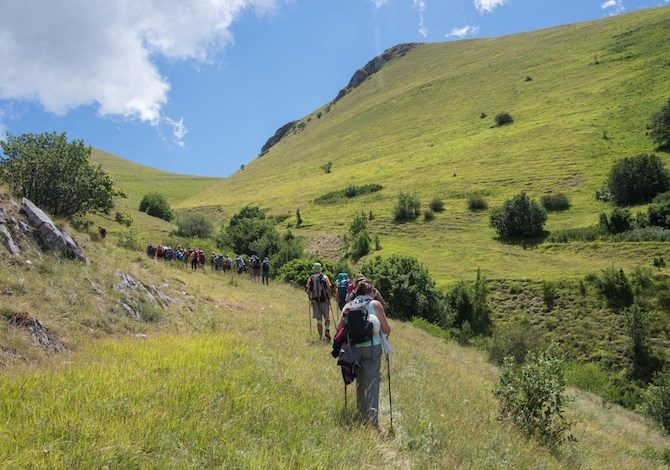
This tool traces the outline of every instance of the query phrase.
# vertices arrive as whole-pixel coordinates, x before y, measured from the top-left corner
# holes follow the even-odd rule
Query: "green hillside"
[[[117,198],[115,202],[115,211],[125,211],[131,214],[134,220],[134,225],[138,230],[142,242],[157,241],[164,241],[174,229],[174,225],[157,218],[148,216],[138,210],[140,201],[147,192],[156,191],[162,193],[173,206],[203,191],[219,182],[220,178],[213,178],[176,174],[158,170],[122,158],[94,148],[92,156],[93,161],[102,165],[111,175],[117,187],[124,190],[129,195],[127,199]],[[93,216],[94,222],[98,225],[104,226],[112,235],[127,229],[114,222],[112,217]]]
[[[565,192],[573,201],[570,211],[550,214],[547,231],[597,224],[598,214],[609,206],[594,199],[594,192],[601,187],[612,162],[619,158],[654,150],[644,130],[650,115],[670,97],[670,7],[662,7],[592,22],[497,38],[419,45],[386,66],[337,102],[328,105],[303,118],[277,145],[232,176],[175,206],[184,208],[221,206],[233,210],[245,204],[259,204],[273,214],[291,214],[299,207],[306,226],[295,233],[310,239],[344,234],[353,213],[371,210],[376,218],[369,223],[369,232],[380,235],[384,255],[399,252],[417,256],[443,284],[455,278],[470,278],[479,266],[488,278],[567,278],[612,265],[630,267],[639,263],[648,264],[655,255],[670,255],[666,243],[577,243],[531,246],[501,243],[488,225],[489,211],[473,213],[465,207],[468,195],[482,195],[492,208],[522,189],[535,198],[550,192]],[[445,198],[446,211],[430,222],[419,221],[401,225],[392,222],[392,209],[400,190],[418,194],[425,208],[433,197]],[[381,192],[327,205],[313,203],[317,196],[355,184],[383,184]],[[492,128],[494,115],[503,111],[511,113],[516,121],[510,126]],[[330,160],[333,165],[330,175],[319,168]]]
[[[348,424],[351,418],[343,414],[343,382],[327,345],[309,338],[305,294],[280,283],[265,289],[243,277],[180,270],[118,248],[109,242],[88,243],[89,265],[27,250],[23,260],[9,260],[0,252],[0,439],[0,468],[214,468],[358,468],[369,465],[396,468],[562,468],[662,468],[670,441],[639,416],[583,392],[570,390],[578,399],[567,409],[577,440],[552,453],[496,419],[496,403],[492,393],[498,374],[481,353],[432,336],[407,323],[392,321],[392,374],[395,435],[389,434],[388,382],[382,382],[381,411],[382,437],[373,430]],[[120,305],[125,297],[113,287],[118,281],[116,271],[127,272],[146,285],[156,286],[174,300],[164,309],[143,309],[144,320],[133,321]],[[35,315],[65,350],[56,355],[36,343],[29,330],[6,321],[19,313]],[[353,390],[349,389],[349,412],[355,401]]]

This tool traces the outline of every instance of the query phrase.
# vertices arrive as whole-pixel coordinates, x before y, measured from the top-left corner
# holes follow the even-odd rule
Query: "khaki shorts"
[[[330,307],[329,302],[312,302],[313,318],[319,321],[323,318],[327,321],[329,320]]]

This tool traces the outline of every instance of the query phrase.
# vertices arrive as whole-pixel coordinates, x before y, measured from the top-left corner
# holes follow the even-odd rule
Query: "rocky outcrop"
[[[48,351],[56,353],[64,350],[64,347],[60,341],[35,317],[29,313],[21,312],[17,312],[8,318],[10,324],[17,327],[25,328],[30,332],[34,339],[40,346]]]
[[[130,317],[137,321],[143,321],[142,310],[142,303],[145,302],[155,307],[159,307],[164,309],[170,304],[175,301],[152,285],[146,286],[131,275],[122,271],[116,271],[115,275],[117,280],[114,288],[123,295],[121,306]]]
[[[267,153],[271,147],[278,143],[293,127],[297,121],[291,121],[278,129],[273,136],[269,138],[263,146],[260,154],[261,156]]]
[[[7,226],[7,222],[4,210],[0,206],[0,242],[4,245],[11,255],[16,256],[20,255],[21,251],[15,242],[11,233]]]
[[[372,75],[378,72],[389,62],[403,56],[419,43],[403,43],[390,48],[385,51],[380,55],[374,58],[363,67],[359,69],[355,72],[347,86],[340,91],[334,101],[335,102],[341,99],[352,90],[359,86]]]
[[[45,214],[42,210],[29,200],[23,197],[21,205],[21,210],[25,215],[29,222],[34,228],[39,241],[46,250],[58,252],[68,257],[80,260],[89,263],[89,259],[85,256],[82,250],[72,238],[66,232],[62,231],[55,226],[49,216]]]

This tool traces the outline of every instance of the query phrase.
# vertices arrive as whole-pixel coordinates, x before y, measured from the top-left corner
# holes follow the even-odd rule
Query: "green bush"
[[[568,243],[572,241],[584,241],[588,242],[597,240],[601,238],[606,231],[599,225],[587,227],[568,229],[562,229],[552,232],[547,238],[547,242],[552,243]]]
[[[566,441],[572,439],[570,432],[571,425],[564,416],[565,407],[573,399],[564,395],[565,383],[562,369],[563,363],[554,352],[553,347],[539,353],[531,352],[523,365],[516,364],[511,357],[506,358],[503,364],[499,383],[494,393],[499,401],[499,411],[501,419],[510,422],[528,436],[537,438],[540,442],[549,447],[554,448]]]
[[[488,205],[487,201],[483,198],[478,196],[470,196],[467,203],[469,210],[474,211],[488,210]]]
[[[644,379],[649,377],[651,371],[649,369],[650,365],[649,334],[649,315],[646,309],[639,304],[634,304],[624,310],[624,315],[629,342],[629,354],[633,367],[633,375],[639,379]]]
[[[435,199],[432,199],[429,205],[430,209],[435,212],[439,213],[444,211],[444,202],[442,199],[438,198],[433,198]]]
[[[630,230],[626,232],[620,233],[612,236],[609,240],[616,242],[642,242],[657,241],[666,242],[670,241],[670,230],[659,227],[648,227],[646,228],[642,228]]]
[[[653,204],[648,207],[647,218],[649,225],[656,227],[661,227],[666,229],[670,228],[670,201],[666,201],[658,204]]]
[[[461,328],[467,322],[474,335],[485,335],[489,333],[491,326],[490,311],[487,299],[487,291],[484,279],[481,276],[480,271],[478,271],[476,279],[474,283],[470,285],[462,281],[455,284],[446,295],[446,302],[454,318],[454,325]]]
[[[630,230],[633,226],[633,218],[631,212],[627,209],[615,207],[612,211],[608,218],[606,213],[601,213],[599,217],[599,225],[603,231],[612,234],[619,234]]]
[[[555,193],[551,194],[543,195],[540,200],[541,205],[548,211],[562,211],[566,210],[570,208],[570,202],[568,198],[565,194],[561,193]]]
[[[73,228],[77,230],[82,232],[86,232],[93,226],[93,222],[86,218],[85,214],[80,213],[76,213],[70,217],[69,221]]]
[[[420,213],[421,203],[418,197],[407,193],[401,192],[398,197],[398,200],[394,209],[394,220],[397,222],[402,222],[413,221],[417,219]]]
[[[127,212],[121,212],[117,211],[116,213],[115,211],[115,216],[114,220],[119,224],[124,226],[129,227],[133,224],[133,219],[132,215]]]
[[[366,230],[367,224],[367,219],[363,215],[359,214],[355,214],[352,219],[349,229],[349,233],[353,238],[359,233]]]
[[[313,273],[312,267],[315,262],[319,262],[322,264],[323,272],[334,283],[333,267],[327,261],[308,258],[297,258],[286,263],[278,270],[277,278],[287,283],[299,288],[304,288],[306,285],[308,277]]]
[[[623,309],[632,305],[634,298],[632,287],[623,269],[617,270],[613,268],[604,269],[601,275],[597,278],[596,287],[601,296],[604,298],[608,306],[615,309]]]
[[[321,168],[324,172],[326,174],[330,174],[332,170],[333,163],[330,161],[328,161],[328,162],[321,166]]]
[[[494,119],[496,126],[500,127],[511,124],[514,122],[513,118],[510,113],[504,112],[500,112],[502,113],[497,114]]]
[[[653,266],[657,268],[663,268],[666,266],[666,262],[663,256],[658,256],[653,258]]]
[[[649,134],[653,142],[657,144],[659,148],[666,149],[670,148],[670,99],[657,113],[652,115],[648,125]]]
[[[0,139],[0,180],[6,183],[15,195],[28,198],[39,207],[53,215],[68,217],[79,213],[100,212],[107,214],[113,207],[113,182],[109,174],[98,165],[90,161],[92,149],[81,140],[68,141],[65,133],[59,134],[55,133],[23,134],[18,137],[8,133],[4,140]]]
[[[352,242],[351,249],[350,253],[353,260],[357,261],[370,253],[371,240],[366,230],[364,230],[356,234]]]
[[[643,404],[641,407],[642,411],[650,418],[660,424],[665,429],[666,433],[670,433],[670,371],[658,375],[651,386],[648,387],[643,396]]]
[[[326,204],[335,203],[345,199],[349,199],[367,194],[369,194],[380,191],[384,188],[378,184],[365,184],[367,185],[359,186],[353,185],[349,186],[344,189],[330,192],[320,196],[313,201],[318,204]]]
[[[614,164],[610,172],[607,185],[613,202],[617,205],[624,206],[650,202],[655,196],[670,189],[670,176],[660,159],[655,155],[641,155],[621,159]]]
[[[503,206],[493,210],[490,217],[490,224],[496,231],[501,238],[520,237],[534,237],[542,234],[544,225],[547,219],[547,211],[534,200],[530,198],[523,192],[519,194],[504,202]]]
[[[117,236],[117,245],[123,248],[131,250],[137,250],[140,248],[139,243],[137,238],[137,234],[136,230],[131,228],[127,231],[119,233]]]
[[[662,203],[668,201],[670,201],[670,191],[666,191],[657,195],[653,198],[652,203],[657,203],[655,204]]]
[[[362,271],[374,284],[377,289],[382,292],[385,300],[389,306],[388,316],[407,321],[416,316],[445,328],[451,327],[453,321],[453,317],[448,309],[443,295],[438,289],[435,283],[424,266],[416,258],[402,255],[394,255],[385,259],[378,256],[366,262],[362,267]]]
[[[213,226],[208,217],[200,213],[193,213],[190,212],[181,214],[177,218],[176,223],[178,230],[177,229],[177,235],[190,238],[193,237],[204,239],[209,238],[213,231]]]
[[[557,296],[556,286],[553,283],[545,281],[542,285],[542,294],[545,305],[548,312],[552,310],[554,305],[555,300]]]
[[[435,213],[430,209],[425,209],[423,213],[424,217],[424,221],[427,221],[425,222],[431,221],[435,219]]]
[[[164,195],[157,192],[152,192],[145,194],[139,206],[139,211],[144,212],[151,216],[163,219],[170,222],[174,216],[171,208]]]
[[[375,251],[379,251],[382,249],[379,235],[375,235],[374,242],[375,247]]]
[[[489,360],[493,363],[499,366],[503,364],[506,357],[511,357],[516,364],[521,364],[525,362],[528,353],[538,349],[538,336],[528,328],[520,325],[513,325],[496,330],[491,339],[487,347]]]

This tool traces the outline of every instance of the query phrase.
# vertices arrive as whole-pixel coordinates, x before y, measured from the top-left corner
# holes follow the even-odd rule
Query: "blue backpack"
[[[339,273],[337,282],[338,290],[338,299],[346,299],[348,294],[349,280],[349,276],[345,273]]]

